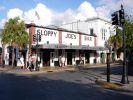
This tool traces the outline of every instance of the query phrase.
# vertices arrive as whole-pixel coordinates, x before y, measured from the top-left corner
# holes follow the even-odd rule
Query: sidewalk
[[[17,67],[13,68],[10,66],[5,66],[3,69],[1,65],[0,70],[0,72],[13,73],[18,74],[22,74],[20,75],[25,74],[26,75],[33,74],[37,74],[41,73],[54,72],[69,71],[75,71],[80,69],[84,69],[88,68],[86,69],[90,68],[105,67],[108,65],[104,64],[87,64],[85,65],[78,66],[74,65],[76,66],[72,65],[63,67],[57,67],[59,66],[52,67],[48,66],[40,68],[40,71],[33,71],[31,72],[30,70],[26,69],[21,69],[21,67]],[[110,65],[116,64],[120,64],[118,63],[113,63]]]

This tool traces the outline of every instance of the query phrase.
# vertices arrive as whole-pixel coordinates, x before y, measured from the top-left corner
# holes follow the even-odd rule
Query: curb
[[[29,74],[33,75],[31,74],[38,74],[45,73],[54,72],[69,71],[74,71],[78,70],[83,69],[95,68],[106,67],[106,64],[97,64],[93,65],[89,65],[76,67],[74,66],[69,67],[71,66],[61,67],[62,68],[58,67],[50,68],[51,67],[44,68],[40,68],[40,71],[34,71],[32,72],[26,69],[27,70],[17,69],[13,69],[11,68],[12,69],[7,68],[9,69],[3,68],[5,69],[1,68],[0,71],[1,72],[12,73],[26,75],[27,74],[31,75]],[[113,63],[110,65],[119,65],[117,64],[121,65],[118,63]]]
[[[132,92],[132,91],[125,88],[124,87],[125,85],[119,83],[115,83],[107,82],[103,80],[96,79],[95,82],[95,83],[105,89],[113,90],[123,92]]]
[[[64,69],[47,69],[39,71],[32,71],[32,72],[28,70],[16,72],[17,71],[9,71],[5,73],[10,73],[20,75],[35,75],[45,73],[52,73],[57,72],[70,71],[75,71],[79,69],[75,68],[66,68]]]

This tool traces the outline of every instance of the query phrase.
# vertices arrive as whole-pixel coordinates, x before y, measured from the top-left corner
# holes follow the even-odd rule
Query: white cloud
[[[13,8],[15,9],[10,9],[7,14],[7,18],[14,18],[18,16],[21,18],[22,18],[23,12],[23,11],[17,8]]]
[[[77,14],[75,18],[78,20],[80,19],[81,20],[85,20],[87,18],[93,17],[97,15],[95,8],[91,5],[92,4],[86,1],[82,3],[77,10]]]
[[[48,25],[53,23],[51,23],[52,21],[52,15],[53,17],[52,11],[43,4],[41,3],[37,4],[38,5],[34,8],[29,10],[30,11],[24,12],[24,19],[26,20],[30,20],[31,22],[35,22],[36,24],[43,25]],[[37,12],[39,16],[39,20],[35,13],[36,12]]]
[[[115,11],[116,11],[120,10],[121,6],[121,4],[122,4],[125,10],[126,14],[131,15],[133,15],[133,9],[132,11],[133,7],[132,4],[133,0],[100,0],[99,4],[100,6],[103,5],[107,8],[108,12],[111,12],[108,14],[112,15],[110,14],[113,13]]]
[[[96,10],[98,14],[98,15],[106,17],[108,17],[110,13],[110,10],[105,6],[100,6],[102,7],[97,7]]]
[[[75,14],[73,10],[72,9],[68,9],[64,12],[60,13],[55,12],[53,18],[52,17],[53,21],[52,19],[53,23],[53,24],[57,25],[67,23],[69,23],[75,20]]]
[[[85,2],[82,3],[76,10],[70,9],[70,8],[63,12],[57,12],[53,10],[52,10],[44,5],[45,4],[40,3],[34,8],[27,10],[29,11],[24,12],[21,10],[17,8],[12,9],[11,8],[7,14],[8,19],[9,18],[13,18],[17,16],[18,16],[23,19],[28,23],[33,22],[39,25],[48,25],[53,24],[57,25],[66,23],[71,22],[77,20],[86,20],[84,19],[89,18],[97,15],[96,10],[91,4],[91,3],[85,1]],[[36,17],[35,12],[36,10],[38,14],[40,18],[38,21],[37,15]]]
[[[0,28],[3,28],[6,21],[6,19],[2,19],[0,22]]]
[[[123,4],[126,12],[129,14],[132,14],[133,12],[132,8],[133,10],[132,1],[133,0],[99,0],[98,5],[98,7],[94,7],[90,2],[85,1],[79,5],[80,6],[76,9],[75,10],[70,8],[67,9],[63,12],[58,12],[49,8],[45,5],[41,3],[37,4],[38,5],[34,8],[32,8],[25,12],[20,9],[17,8],[11,9],[7,12],[7,19],[9,18],[13,18],[17,16],[18,16],[22,19],[29,23],[33,22],[39,25],[44,25],[42,26],[51,25],[58,25],[66,23],[69,23],[76,20],[84,20],[88,18],[95,17],[93,16],[101,15],[106,17],[110,17],[110,16],[112,12],[120,9],[120,5]],[[35,12],[36,10],[38,14],[40,18],[39,21],[36,15],[35,17]]]

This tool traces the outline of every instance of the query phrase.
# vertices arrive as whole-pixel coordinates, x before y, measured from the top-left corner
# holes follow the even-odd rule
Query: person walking
[[[63,66],[62,65],[62,62],[61,61],[62,57],[60,55],[59,57],[59,67]]]
[[[27,69],[31,69],[32,57],[33,56],[29,55],[27,66]]]
[[[36,63],[37,59],[35,55],[33,56],[32,57],[33,69],[36,70]]]
[[[64,67],[65,65],[65,57],[63,55],[61,58],[61,66]]]
[[[20,59],[21,67],[23,70],[24,68],[24,59],[22,55]]]

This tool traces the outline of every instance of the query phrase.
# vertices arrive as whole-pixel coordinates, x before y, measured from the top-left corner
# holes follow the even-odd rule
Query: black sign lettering
[[[76,39],[76,35],[74,34],[67,34],[65,38]]]
[[[37,34],[41,35],[39,34],[41,34],[40,30],[37,30]]]
[[[54,32],[55,38],[56,36],[56,34],[58,33]]]
[[[92,41],[92,37],[86,36],[84,36],[84,40],[87,41]]]
[[[57,32],[52,30],[39,29],[37,29],[37,34],[47,36],[55,36],[56,37]]]

